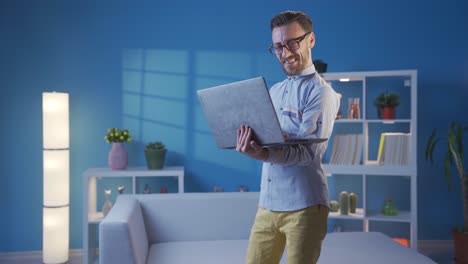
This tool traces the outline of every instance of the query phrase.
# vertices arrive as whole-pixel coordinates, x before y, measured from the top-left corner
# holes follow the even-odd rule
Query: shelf
[[[356,208],[356,213],[354,214],[350,213],[347,215],[341,215],[339,211],[337,212],[330,212],[329,214],[329,218],[336,219],[353,219],[360,220],[364,219],[364,217],[363,208]]]
[[[175,177],[178,181],[178,193],[184,193],[184,167],[180,166],[175,166],[173,167],[165,167],[159,170],[148,170],[147,167],[130,167],[124,170],[112,170],[108,167],[104,168],[88,168],[83,174],[83,259],[83,264],[95,263],[99,263],[99,259],[96,255],[99,249],[90,247],[95,247],[95,241],[99,241],[99,236],[98,232],[89,232],[90,228],[98,230],[99,228],[99,224],[104,218],[103,213],[99,211],[96,204],[97,198],[97,181],[103,178],[109,179],[110,178],[118,179],[127,178],[132,182],[131,187],[126,193],[132,194],[136,194],[137,192],[136,186],[139,179],[147,177]]]
[[[409,119],[369,119],[364,122],[371,123],[380,123],[385,124],[402,123],[411,123],[411,120]]]
[[[341,124],[346,123],[344,124],[355,123],[366,123],[385,124],[404,123],[411,123],[411,120],[409,119],[366,119],[368,120],[362,119],[351,119],[344,118],[336,120],[335,121],[336,124]]]
[[[417,72],[416,70],[394,70],[390,71],[381,71],[359,72],[347,72],[325,73],[322,74],[323,78],[328,81],[337,81],[341,79],[347,78],[351,81],[361,81],[369,77],[397,77],[404,76],[411,77],[416,76]]]
[[[377,211],[369,211],[365,217],[364,215],[363,208],[357,208],[355,214],[342,215],[339,211],[337,212],[329,212],[329,219],[336,219],[359,220],[367,220],[376,221],[399,222],[406,222],[411,223],[411,212],[407,211],[399,211],[397,216],[388,216],[384,215]]]
[[[406,166],[372,165],[342,165],[324,164],[323,168],[326,173],[335,174],[357,174],[361,175],[364,174],[371,175],[394,176],[411,176],[416,175],[416,166]]]
[[[382,214],[378,211],[368,211],[366,219],[376,221],[381,221],[400,222],[406,222],[410,223],[411,221],[411,212],[409,211],[398,211],[398,215],[394,216],[387,216]]]
[[[94,213],[88,214],[88,223],[100,223],[104,217],[102,212],[98,212]]]
[[[131,167],[124,170],[112,170],[109,168],[95,168],[89,169],[84,172],[84,177],[128,177],[151,176],[157,177],[166,176],[177,176],[183,172],[183,167],[165,167],[160,170],[149,170],[145,167]]]
[[[348,119],[345,118],[341,119],[335,120],[335,123],[362,123],[363,121],[363,119]]]

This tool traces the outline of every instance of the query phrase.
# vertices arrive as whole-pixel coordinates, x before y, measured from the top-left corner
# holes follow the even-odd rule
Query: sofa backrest
[[[193,193],[171,194],[143,194],[134,196],[140,201],[149,243],[180,241],[230,240],[241,239],[248,239],[258,206],[259,192],[237,192],[227,193]]]

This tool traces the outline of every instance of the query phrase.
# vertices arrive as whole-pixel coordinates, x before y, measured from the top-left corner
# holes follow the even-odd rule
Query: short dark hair
[[[304,12],[296,11],[289,11],[289,10],[280,13],[276,15],[271,19],[270,24],[271,30],[272,32],[274,28],[290,24],[294,22],[296,22],[307,32],[312,32],[312,21],[310,17],[306,14]]]

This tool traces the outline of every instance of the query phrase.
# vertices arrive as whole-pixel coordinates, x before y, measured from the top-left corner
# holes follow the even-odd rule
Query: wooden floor
[[[425,245],[419,245],[419,252],[424,255],[430,258],[436,262],[440,264],[455,264],[453,257],[453,246],[449,243],[431,243],[425,243]],[[8,257],[9,253],[5,254],[0,253],[0,264],[33,264],[42,263],[42,260],[38,253],[29,255],[25,254],[18,258],[12,259]],[[81,254],[77,251],[70,254],[70,259],[69,264],[82,264]]]

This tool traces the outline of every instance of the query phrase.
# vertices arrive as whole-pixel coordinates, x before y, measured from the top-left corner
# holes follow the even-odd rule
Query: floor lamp
[[[43,194],[44,198],[43,205],[43,263],[64,263],[68,262],[69,256],[69,93],[46,92],[42,94],[43,118]]]

